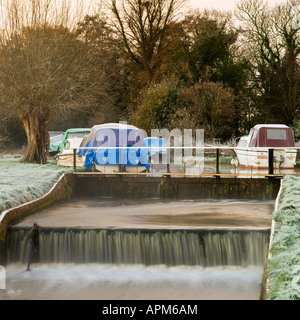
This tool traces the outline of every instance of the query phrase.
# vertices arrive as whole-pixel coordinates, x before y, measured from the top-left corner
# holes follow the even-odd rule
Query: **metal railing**
[[[169,155],[171,150],[181,150],[181,154],[188,150],[191,158],[196,157],[192,154],[198,151],[198,157],[200,152],[200,157],[203,161],[204,166],[206,158],[204,153],[213,150],[215,164],[215,168],[214,172],[206,173],[191,173],[191,174],[184,172],[170,172],[171,163],[166,163],[166,172],[151,172],[151,170],[147,170],[146,172],[125,172],[122,168],[122,159],[119,158],[119,172],[93,172],[93,174],[120,174],[149,175],[182,176],[212,176],[216,177],[227,176],[249,176],[278,177],[286,175],[286,173],[276,173],[274,152],[277,150],[296,150],[299,154],[300,147],[280,147],[276,148],[262,147],[238,147],[216,146],[205,146],[169,147],[163,147],[159,146],[151,147],[137,147],[139,146],[125,147],[82,147],[73,149],[73,171],[77,173],[77,154],[79,149],[88,150],[92,149],[97,150],[103,149],[104,150],[125,150],[129,149],[140,150],[146,149],[149,150],[153,149],[157,151],[164,151],[168,150]],[[251,173],[221,173],[221,164],[220,160],[221,156],[221,150],[226,151],[230,150],[235,151],[235,149],[249,151],[249,150],[262,151],[268,151],[268,163],[267,172],[261,173],[253,173],[254,168],[259,171],[263,171],[259,168],[255,167],[249,167]],[[300,167],[299,172],[287,173],[289,175],[293,175],[300,176]],[[119,156],[120,158],[123,152],[119,152]],[[237,158],[236,154],[232,159]],[[182,158],[186,157],[182,154]],[[280,171],[285,170],[279,168]],[[110,164],[106,165],[110,167]],[[233,164],[231,168],[234,168]],[[262,169],[266,171],[266,168]]]

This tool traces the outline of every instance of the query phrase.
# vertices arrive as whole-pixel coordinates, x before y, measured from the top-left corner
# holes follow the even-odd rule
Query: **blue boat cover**
[[[130,125],[110,123],[110,124],[97,125],[93,127],[88,138],[81,146],[78,153],[79,157],[85,156],[84,166],[89,170],[91,170],[94,162],[97,165],[120,165],[118,164],[129,166],[143,166],[147,169],[149,168],[148,155],[150,156],[157,152],[165,152],[160,147],[165,145],[165,140],[160,138],[144,138],[144,134],[142,130]],[[153,149],[147,148],[149,147],[158,147]]]
[[[144,139],[144,142],[147,147],[149,147],[148,152],[150,157],[151,157],[156,153],[166,153],[166,143],[165,139],[156,137],[150,137]]]

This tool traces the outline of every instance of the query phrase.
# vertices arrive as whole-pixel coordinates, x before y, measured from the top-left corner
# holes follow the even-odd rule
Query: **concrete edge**
[[[276,212],[279,208],[280,200],[282,196],[283,190],[283,180],[281,180],[280,184],[280,188],[278,194],[276,198],[274,212]],[[268,258],[271,258],[272,254],[271,256],[270,250],[274,236],[275,233],[276,223],[274,219],[272,219],[271,232],[270,236],[269,249],[269,253]]]

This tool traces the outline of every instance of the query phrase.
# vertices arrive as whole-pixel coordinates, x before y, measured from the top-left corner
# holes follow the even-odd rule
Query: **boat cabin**
[[[249,135],[240,140],[238,147],[268,147],[272,148],[289,147],[295,147],[295,143],[293,129],[285,125],[279,124],[280,125],[274,124],[260,124],[253,127],[250,131]]]

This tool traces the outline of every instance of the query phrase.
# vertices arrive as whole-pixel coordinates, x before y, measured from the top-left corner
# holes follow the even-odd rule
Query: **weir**
[[[259,299],[263,270],[267,259],[273,201],[279,188],[279,180],[257,179],[167,178],[136,177],[86,176],[68,174],[64,176],[63,183],[58,185],[62,194],[66,194],[65,187],[72,186],[69,198],[56,204],[56,187],[47,196],[47,203],[52,205],[41,210],[41,204],[33,202],[7,212],[2,219],[6,223],[2,233],[5,238],[5,247],[8,276],[7,285],[18,292],[19,286],[15,279],[18,278],[23,289],[20,299],[37,296],[42,292],[46,299],[57,298],[58,290],[47,291],[49,287],[60,289],[62,299],[66,298],[66,288],[70,288],[67,296],[93,299],[99,297],[99,291],[104,299],[122,297],[126,299],[139,296],[148,297],[148,293],[153,292],[152,298],[169,298],[178,291],[176,298],[185,297],[207,299],[210,289],[212,300],[223,295],[225,299],[232,297]],[[28,259],[28,241],[33,221],[37,221],[41,228],[39,239],[40,250],[38,260],[32,261],[33,277],[26,277],[18,271],[25,269]],[[87,286],[76,296],[77,288],[81,286],[81,277],[86,277]],[[88,286],[88,276],[92,272],[98,285]],[[216,280],[205,282],[207,275],[216,275]],[[72,285],[63,281],[74,273]],[[114,271],[122,274],[118,281],[114,282]],[[100,277],[103,272],[111,275],[109,280]],[[240,281],[230,281],[236,271]],[[152,272],[145,284],[142,280],[149,271]],[[128,281],[129,285],[123,290],[123,281]],[[130,294],[128,290],[131,286],[136,290]],[[56,272],[61,272],[59,280],[56,276]],[[155,281],[157,275],[159,279],[159,286]],[[190,279],[191,270],[195,279]],[[189,278],[193,285],[186,284]],[[184,279],[182,284],[177,278],[180,274],[179,279]],[[81,269],[77,275],[77,265]],[[166,273],[169,280],[165,281]],[[44,199],[38,201],[45,203]]]
[[[205,267],[228,266],[239,266],[243,267],[256,266],[264,266],[266,258],[270,229],[232,229],[228,228],[216,229],[204,229],[200,228],[184,229],[123,229],[75,228],[53,227],[51,228],[41,228],[40,233],[40,253],[39,262],[44,263],[70,263],[85,264],[92,263],[121,265],[126,264],[180,266],[198,266]],[[14,226],[8,230],[8,263],[27,263],[27,246],[30,228]]]

